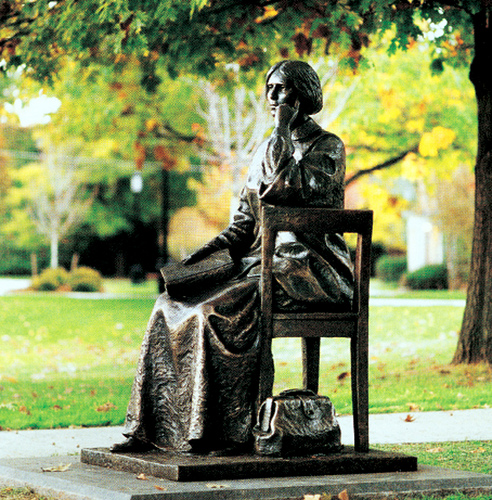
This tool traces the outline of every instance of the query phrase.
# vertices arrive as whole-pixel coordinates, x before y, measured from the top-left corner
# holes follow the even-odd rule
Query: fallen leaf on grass
[[[444,451],[445,450],[441,447],[436,447],[438,448],[434,448],[426,449],[426,452],[431,453],[439,453]]]
[[[408,403],[409,411],[414,412],[419,411],[420,409],[419,405],[418,405],[414,403]]]
[[[70,468],[72,464],[70,463],[66,464],[61,464],[57,466],[49,467],[40,469],[44,472],[62,472],[66,471]]]
[[[96,410],[98,412],[107,412],[113,409],[117,409],[117,408],[113,403],[109,402],[106,403],[97,407]]]
[[[484,453],[487,451],[482,447],[480,447],[476,449],[471,451],[470,453],[476,454],[479,453]]]
[[[22,413],[26,413],[24,414],[29,415],[31,414],[29,410],[28,410],[26,406],[22,405],[23,406],[20,406],[18,411]]]
[[[342,490],[344,491],[340,492],[338,496],[339,500],[349,500],[349,496],[347,490]]]
[[[342,381],[348,377],[350,376],[350,372],[345,371],[345,372],[340,373],[337,377],[338,382],[339,381]]]
[[[413,422],[415,419],[415,417],[409,414],[408,414],[404,420],[406,422]]]
[[[144,473],[140,473],[140,474],[136,476],[136,479],[141,480],[148,480],[148,478]]]

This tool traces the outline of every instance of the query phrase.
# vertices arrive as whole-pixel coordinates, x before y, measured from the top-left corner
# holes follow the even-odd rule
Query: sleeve
[[[260,199],[268,203],[298,206],[340,206],[340,198],[343,204],[343,187],[345,172],[345,151],[343,143],[337,136],[324,132],[309,146],[307,150],[298,161],[294,156],[294,149],[292,141],[287,137],[274,131],[267,145],[262,162],[262,178],[259,190]]]
[[[213,251],[229,248],[232,256],[239,256],[244,253],[245,249],[248,249],[254,241],[255,237],[255,220],[246,196],[246,191],[244,188],[241,194],[239,206],[235,214],[232,222],[225,229],[204,246]]]

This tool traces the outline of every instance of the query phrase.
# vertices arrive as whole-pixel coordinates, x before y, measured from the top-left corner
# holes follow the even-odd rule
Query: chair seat
[[[354,337],[357,333],[358,314],[354,312],[348,312],[346,313],[281,313],[273,314],[273,326],[272,338],[289,337]]]

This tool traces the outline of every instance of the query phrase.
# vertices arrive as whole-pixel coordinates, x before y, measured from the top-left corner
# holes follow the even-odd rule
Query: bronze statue
[[[254,156],[233,222],[215,238],[183,261],[188,266],[211,257],[220,250],[228,249],[234,262],[233,272],[222,280],[177,300],[165,292],[157,299],[143,342],[126,418],[125,441],[113,447],[113,451],[140,451],[150,447],[200,453],[222,450],[251,450],[256,397],[258,393],[258,369],[260,337],[259,298],[261,228],[259,220],[260,200],[274,205],[344,207],[345,150],[340,138],[322,129],[309,117],[322,109],[322,91],[317,73],[306,63],[298,61],[282,61],[271,68],[267,74],[265,91],[275,124],[272,133]],[[282,233],[277,241],[274,265],[275,277],[275,302],[278,309],[310,310],[314,308],[343,307],[350,304],[353,294],[353,278],[348,249],[342,236]]]

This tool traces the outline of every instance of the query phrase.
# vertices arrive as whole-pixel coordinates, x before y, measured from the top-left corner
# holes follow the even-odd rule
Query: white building
[[[408,271],[412,272],[427,265],[444,263],[444,249],[443,236],[438,227],[433,223],[429,217],[409,212],[405,214],[406,222],[407,256],[407,261]]]

